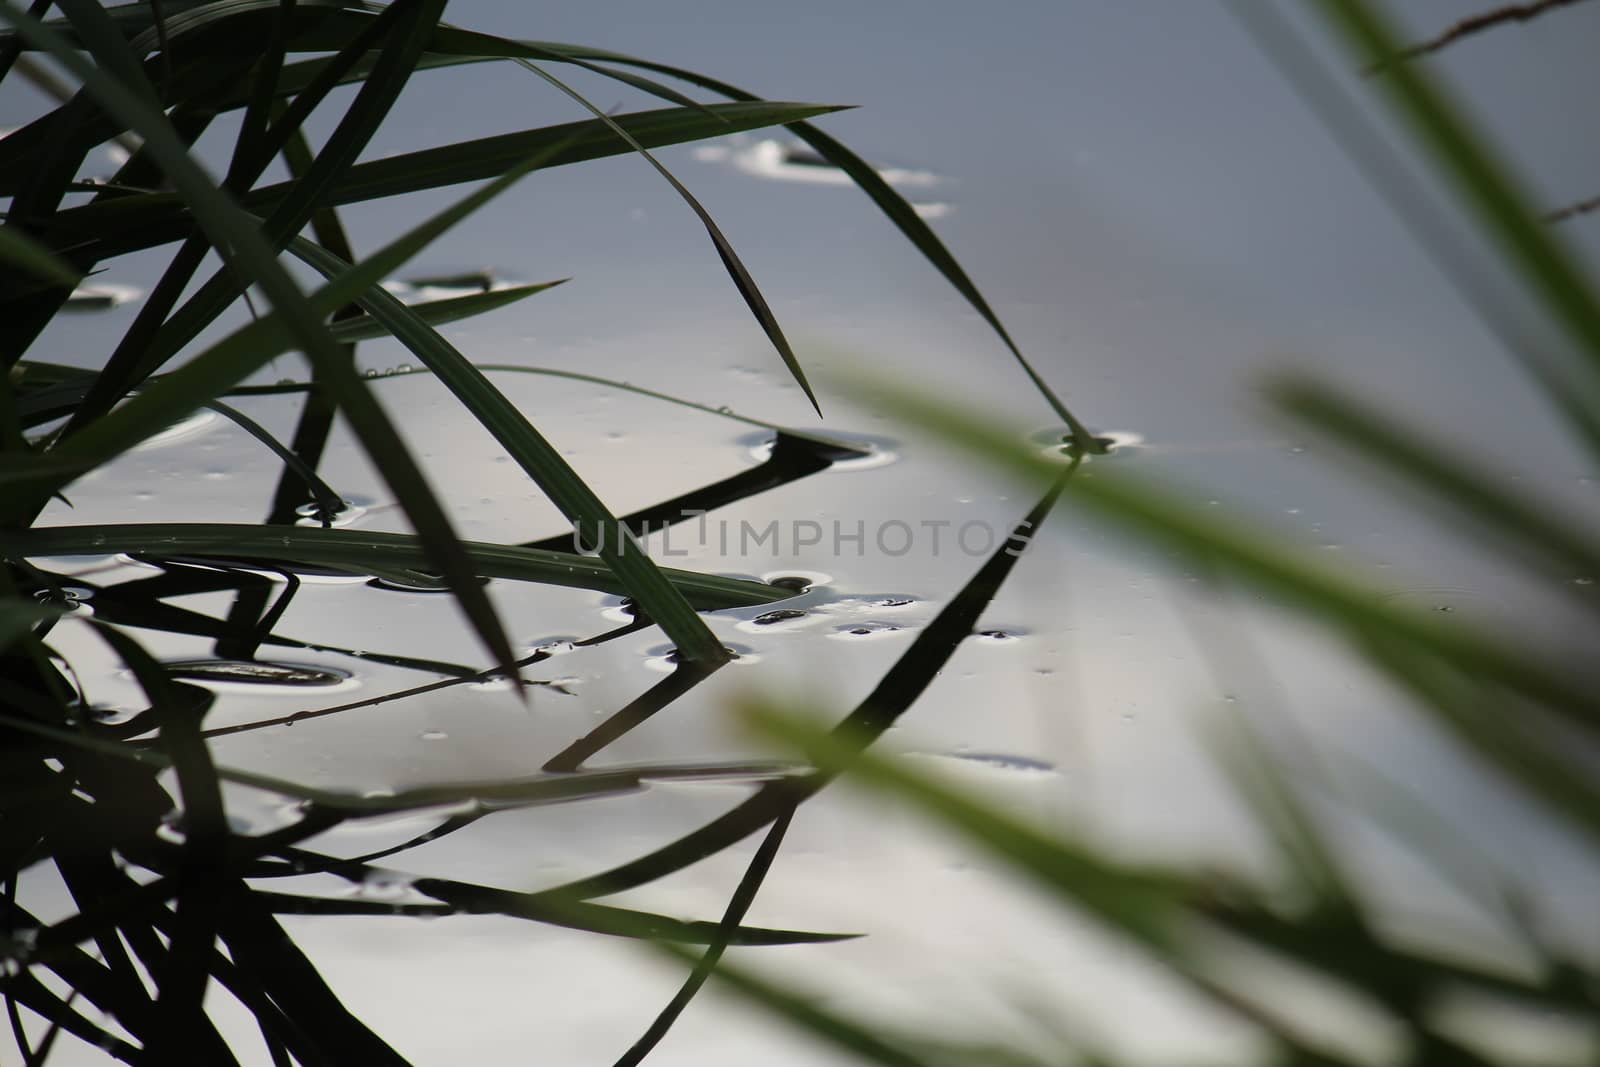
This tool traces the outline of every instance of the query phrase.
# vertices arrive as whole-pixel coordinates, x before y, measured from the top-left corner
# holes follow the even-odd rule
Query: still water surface
[[[1474,619],[1510,614],[1557,642],[1582,639],[1531,589],[1355,477],[1261,410],[1253,384],[1266,368],[1300,366],[1354,384],[1575,507],[1595,509],[1595,485],[1541,415],[1537,396],[1224,11],[1212,4],[788,5],[615,3],[543,10],[492,0],[453,4],[453,22],[513,36],[577,41],[680,63],[777,98],[863,104],[823,125],[883,167],[963,261],[1039,368],[1084,420],[1124,444],[1102,463],[1137,465],[1226,513],[1251,516],[1392,586],[1393,596]],[[759,134],[660,153],[717,217],[767,294],[821,392],[821,425],[741,307],[695,220],[645,165],[625,158],[537,176],[439,242],[416,268],[439,275],[489,268],[502,281],[574,280],[492,316],[446,328],[457,347],[486,363],[579,370],[868,445],[868,454],[649,539],[662,563],[707,572],[807,580],[792,601],[708,616],[739,660],[595,759],[596,766],[774,759],[729,722],[731,697],[776,692],[834,718],[853,706],[978,565],[980,533],[1005,531],[1031,504],[1014,488],[853,399],[841,378],[852,370],[953,391],[1028,434],[1049,435],[1052,417],[990,333],[861,197],[777,138]],[[1573,937],[1600,937],[1583,910],[1597,877],[1394,709],[1394,698],[1284,615],[1240,597],[1219,605],[1163,560],[1133,552],[1067,510],[1042,534],[942,677],[888,738],[888,746],[1029,816],[1142,851],[1252,858],[1255,848],[1196,743],[1196,724],[1235,704],[1358,753],[1421,790],[1572,919]],[[1211,1018],[1155,974],[899,810],[837,788],[805,807],[749,922],[871,935],[842,944],[733,951],[858,1015],[920,1021],[934,1032],[1005,1032],[1041,1009],[1133,1056],[1239,1051],[1249,1036]],[[675,991],[679,973],[625,943],[490,917],[289,919],[289,926],[354,1010],[416,1063],[611,1063]],[[627,621],[615,597],[497,583],[490,590],[514,639],[546,652],[525,706],[500,685],[464,686],[216,739],[219,762],[323,786],[371,792],[528,774],[670,670],[670,648],[653,629],[588,648],[576,643]],[[206,725],[223,729],[341,705],[437,678],[375,660],[370,653],[478,664],[478,652],[445,597],[307,576],[277,628],[304,643],[253,670],[218,662],[210,643],[176,641],[160,651],[223,696]],[[284,889],[408,900],[407,875],[436,874],[523,890],[552,885],[634,858],[748,796],[749,782],[725,775],[651,783],[625,796],[505,812],[404,856],[393,878],[350,890],[313,879]],[[755,466],[769,437],[731,419],[569,380],[502,372],[493,377],[620,514]],[[1596,98],[1600,70],[1583,61],[1600,13],[1586,6],[1446,55],[1441,65],[1514,147],[1552,205],[1594,194],[1600,147],[1565,137],[1564,101]],[[82,482],[44,522],[259,521],[272,458],[227,420],[201,417]],[[468,538],[519,541],[561,534],[560,518],[427,375],[395,374],[375,387],[415,440]],[[371,156],[578,116],[528,73],[477,66],[419,76]],[[684,1017],[651,1062],[825,1064],[835,1060],[709,989]],[[613,901],[688,918],[717,917],[753,843]],[[1348,829],[1383,890],[1434,920],[1478,928],[1466,905],[1377,838]],[[337,436],[321,474],[355,505],[342,521],[367,530],[401,530],[401,517],[349,438]],[[90,358],[134,311],[115,305],[59,323],[45,345],[54,359]],[[70,652],[92,695],[113,716],[136,692],[102,647],[86,638]],[[369,852],[427,829],[426,818],[356,823],[312,844],[335,853]],[[371,248],[447,197],[350,211],[356,246]],[[263,830],[293,817],[280,798],[240,793],[232,817]],[[1472,9],[1444,1],[1407,5],[1406,20],[1422,37]],[[294,425],[290,402],[241,398],[238,408],[284,437]],[[367,342],[360,357],[380,376],[409,360],[396,344]],[[100,585],[133,576],[137,563],[78,559]],[[113,284],[149,287],[149,264],[133,257],[105,276]],[[613,83],[583,83],[602,107],[631,103]],[[226,612],[229,593],[188,597],[193,611]],[[1583,222],[1570,235],[1592,255],[1599,229]],[[287,358],[261,380],[302,377]]]

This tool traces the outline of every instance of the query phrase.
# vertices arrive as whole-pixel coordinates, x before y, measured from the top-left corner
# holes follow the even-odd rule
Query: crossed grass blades
[[[867,788],[903,801],[1078,917],[1086,917],[1261,1039],[1253,1063],[1340,1067],[1372,1063],[1447,1067],[1529,1063],[1592,1063],[1600,1036],[1600,964],[1593,947],[1557,931],[1526,878],[1465,843],[1453,819],[1416,792],[1347,756],[1310,750],[1289,731],[1254,727],[1240,717],[1212,737],[1221,768],[1272,849],[1276,879],[1128,859],[1081,839],[1048,833],[864,748],[846,726],[829,733],[775,701],[746,709],[761,735],[786,741],[823,774],[847,773]],[[1256,589],[1313,621],[1411,700],[1406,707],[1481,769],[1483,786],[1515,797],[1592,864],[1600,864],[1600,790],[1594,778],[1600,699],[1593,662],[1534,645],[1509,617],[1492,628],[1412,610],[1382,596],[1382,587],[1265,534],[1271,522],[1228,522],[1124,471],[1091,469],[1066,487],[1066,504],[1164,551],[1194,573]],[[1509,300],[1457,246],[1435,190],[1419,183],[1334,80],[1280,7],[1239,0],[1232,10],[1310,107],[1333,131],[1508,353],[1549,393],[1549,414],[1593,465],[1600,455],[1600,292],[1501,159],[1418,62],[1409,62],[1383,11],[1360,0],[1319,0],[1313,7],[1358,71],[1368,71],[1397,119],[1510,275],[1567,341],[1555,351],[1530,351]],[[1298,428],[1317,433],[1432,510],[1442,534],[1473,538],[1508,571],[1532,576],[1595,631],[1600,549],[1592,526],[1563,506],[1474,465],[1472,443],[1430,441],[1378,406],[1304,376],[1276,380],[1269,395]],[[1115,1064],[1122,1060],[1041,1017],[1036,1033],[941,1040],[851,1018],[752,970],[724,966],[716,974],[727,986],[860,1062],[897,1066]],[[1407,936],[1416,918],[1377,908],[1366,874],[1340,849],[1325,819],[1334,805],[1363,818],[1453,887],[1498,931],[1494,940],[1453,944]],[[1031,486],[1057,470],[1010,432],[940,399],[878,384],[868,394]],[[1339,1036],[1309,1025],[1293,1003],[1258,981],[1239,981],[1239,954],[1292,971],[1335,996],[1361,1034]],[[1517,1050],[1491,1046],[1451,1024],[1452,1004],[1498,1020],[1536,1021],[1585,1040]]]
[[[828,780],[787,762],[589,769],[585,761],[703,680],[729,658],[697,612],[783,600],[793,589],[660,568],[615,529],[639,532],[781,486],[857,453],[850,445],[720,412],[774,433],[772,456],[759,467],[618,519],[493,384],[496,374],[553,374],[701,408],[692,402],[559,368],[476,366],[435,328],[549,290],[547,282],[406,306],[379,285],[447,229],[534,171],[630,152],[644,157],[702,220],[715,252],[784,364],[815,405],[806,377],[754,280],[703,208],[649,149],[780,124],[850,176],[912,244],[989,323],[1066,427],[1079,456],[1101,447],[1028,364],[972,282],[909,205],[854,153],[808,122],[837,107],[768,101],[697,73],[609,52],[477,34],[442,22],[443,0],[401,0],[385,5],[303,0],[230,0],[103,7],[92,0],[0,0],[0,83],[23,76],[48,89],[63,84],[39,64],[45,56],[69,77],[55,107],[0,142],[0,541],[0,930],[1,988],[13,1037],[29,1066],[46,1062],[65,1034],[127,1063],[238,1062],[201,1005],[207,990],[224,991],[253,1013],[274,1064],[403,1064],[403,1057],[347,1010],[279,923],[279,914],[434,915],[493,913],[623,937],[709,946],[693,978],[619,1063],[638,1062],[660,1039],[726,946],[829,940],[848,935],[745,927],[741,922],[796,806]],[[677,646],[677,670],[524,779],[439,784],[379,799],[313,788],[216,765],[207,741],[501,676],[526,687],[547,649],[517,657],[482,588],[489,580],[574,586],[626,596],[632,621],[577,642],[588,647],[655,625]],[[731,815],[635,861],[557,889],[529,894],[434,877],[412,883],[432,904],[275,892],[271,879],[320,872],[358,883],[391,876],[378,863],[504,809],[614,795],[655,779],[709,775],[764,784]],[[453,598],[487,654],[487,666],[317,645],[319,650],[415,671],[428,680],[403,690],[263,721],[207,730],[211,678],[305,681],[261,651],[310,647],[278,625],[307,573],[365,575],[376,590],[436,591]],[[507,545],[462,542],[372,381],[356,373],[355,344],[393,335],[489,432],[601,556],[576,556],[567,537]],[[233,420],[283,465],[260,524],[38,526],[43,508],[80,478],[201,407]],[[589,112],[580,120],[358,163],[409,79],[439,66],[514,61]],[[91,371],[52,361],[37,342],[79,283],[117,256],[158,248],[170,252],[163,274],[112,351]],[[721,920],[685,920],[604,905],[595,899],[683,867],[768,825],[773,828]],[[935,676],[1015,560],[1000,552],[924,633],[849,724],[855,738],[881,732]],[[401,536],[332,528],[343,499],[317,472],[336,416],[343,416],[415,531]],[[478,185],[452,205],[367,256],[356,254],[339,220],[338,206],[470,182]],[[148,706],[122,721],[101,720],[51,635],[73,626],[105,642],[141,687]],[[338,859],[303,846],[346,821],[407,811],[447,812],[415,840],[365,856]],[[224,784],[275,792],[300,804],[292,824],[266,834],[237,831],[226,820]],[[566,66],[600,74],[669,106],[614,115],[601,113],[550,71]],[[56,563],[64,556],[127,553],[153,566],[150,577],[101,585]],[[267,392],[301,403],[292,438],[281,442],[227,401]],[[78,910],[48,924],[31,910],[22,875],[50,865]],[[136,636],[150,631],[211,640],[218,660],[208,665],[160,663]],[[236,134],[220,180],[197,163],[189,148],[224,115]],[[331,135],[314,147],[302,126],[338,85],[358,86]],[[294,350],[310,360],[309,381],[263,387],[250,379],[274,357]],[[249,323],[202,347],[196,339],[252,289],[267,301]],[[85,177],[87,154],[113,138],[132,152],[108,181]],[[213,616],[178,602],[195,592],[229,593],[231,607]],[[305,292],[280,261],[285,251],[322,275],[323,285]],[[650,75],[713,93],[724,102],[700,101]],[[1052,487],[1028,521],[1040,522],[1058,493]],[[263,180],[280,158],[291,178]]]

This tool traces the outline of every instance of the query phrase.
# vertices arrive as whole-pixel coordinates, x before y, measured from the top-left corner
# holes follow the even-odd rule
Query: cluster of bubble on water
[[[348,499],[341,499],[339,508],[330,515],[325,510],[322,504],[317,502],[309,502],[296,507],[296,525],[303,527],[316,527],[331,526],[335,528],[343,528],[354,524],[367,514],[371,502]]]

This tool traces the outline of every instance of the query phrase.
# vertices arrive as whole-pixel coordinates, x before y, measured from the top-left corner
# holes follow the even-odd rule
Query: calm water
[[[1261,410],[1253,383],[1269,368],[1306,367],[1381,396],[1409,418],[1579,508],[1596,509],[1595,482],[1543,420],[1538,398],[1234,22],[1213,4],[777,5],[612,3],[549,11],[483,0],[452,5],[453,22],[509,35],[593,44],[695,67],[774,98],[863,104],[823,125],[900,178],[1049,379],[1087,423],[1138,440],[1103,462],[1138,466],[1231,515],[1248,515],[1393,586],[1395,597],[1475,619],[1511,614],[1553,643],[1583,639],[1546,597],[1328,462],[1330,457]],[[835,716],[853,706],[980,561],[953,534],[1008,528],[1031,504],[1005,483],[854,400],[840,376],[859,371],[958,393],[1032,434],[1052,418],[990,333],[858,194],[791,163],[760,134],[660,153],[725,226],[820,385],[827,430],[862,436],[878,454],[727,507],[651,546],[671,566],[742,575],[805,575],[816,586],[773,619],[757,608],[709,617],[742,659],[597,758],[596,765],[772,757],[731,725],[725,707],[736,693],[776,692]],[[1219,606],[1161,560],[1132,552],[1068,511],[1058,516],[947,670],[887,743],[1030,816],[1143,849],[1252,858],[1253,848],[1195,742],[1195,728],[1230,700],[1361,754],[1427,794],[1567,914],[1575,938],[1599,935],[1586,909],[1597,879],[1394,709],[1391,696],[1293,622],[1243,597]],[[1085,927],[1060,917],[909,815],[839,790],[807,805],[749,922],[871,934],[843,945],[735,950],[738,959],[812,988],[851,1013],[999,1031],[1042,1003],[1137,1056],[1247,1043]],[[574,280],[498,314],[447,330],[459,348],[483,362],[579,369],[798,428],[820,426],[741,306],[695,220],[645,165],[623,158],[535,177],[438,243],[415,268],[432,273],[490,268],[507,281]],[[289,919],[290,927],[354,1010],[415,1061],[611,1063],[673,994],[680,975],[625,943],[502,919]],[[463,687],[217,740],[218,761],[322,786],[368,791],[525,775],[662,676],[668,644],[650,630],[546,659],[527,707],[496,687]],[[315,647],[272,654],[302,687],[212,679],[222,697],[206,724],[222,728],[345,703],[437,678],[324,648],[477,663],[477,650],[445,598],[333,580],[302,588],[277,629]],[[495,378],[620,514],[755,465],[761,440],[741,423],[579,383],[505,373]],[[749,793],[745,783],[674,781],[605,800],[506,812],[397,860],[394,868],[526,890],[555,884],[636,856],[714,816]],[[1600,147],[1569,135],[1572,101],[1596,98],[1600,71],[1587,61],[1600,10],[1585,6],[1450,52],[1441,65],[1518,155],[1551,206],[1594,195]],[[86,478],[46,522],[258,521],[271,458],[232,424],[213,417]],[[420,449],[467,537],[518,541],[560,533],[559,517],[431,379],[411,374],[376,386]],[[525,71],[481,67],[420,75],[371,156],[580,116]],[[651,1063],[834,1063],[710,990],[688,1011]],[[529,648],[591,636],[620,623],[614,598],[496,583],[491,590],[513,637]],[[746,846],[614,901],[676,916],[715,918],[751,852]],[[1477,930],[1467,907],[1369,833],[1349,837],[1394,899]],[[349,439],[338,435],[321,473],[361,508],[357,528],[402,529],[397,511]],[[40,357],[89,361],[134,314],[130,305],[59,322]],[[94,640],[63,638],[96,702],[131,705],[136,690]],[[356,246],[369,249],[448,197],[350,211]],[[429,824],[413,817],[340,830],[315,845],[351,855],[403,840]],[[1411,3],[1405,15],[1420,37],[1473,10],[1459,3]],[[287,819],[281,799],[239,794],[232,813],[257,828]],[[283,436],[293,427],[293,406],[264,397],[237,406]],[[361,358],[379,372],[409,361],[398,345],[365,343]],[[153,261],[130,257],[105,280],[148,288]],[[78,560],[102,584],[136,576],[133,564]],[[601,107],[636,104],[611,83],[579,82]],[[211,658],[210,642],[173,640],[166,658]],[[1583,221],[1569,235],[1592,255],[1600,227]],[[203,594],[183,606],[223,613],[228,594]],[[780,520],[774,547],[739,534]],[[0,100],[0,124],[15,124],[28,104]],[[302,377],[287,357],[261,379]],[[1221,652],[1195,636],[1234,633]],[[310,879],[290,891],[340,891]]]

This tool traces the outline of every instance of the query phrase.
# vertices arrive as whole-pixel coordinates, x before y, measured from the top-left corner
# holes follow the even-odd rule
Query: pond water
[[[1548,590],[1505,572],[1396,497],[1356,476],[1263,409],[1256,384],[1269,368],[1304,367],[1357,387],[1533,488],[1600,517],[1595,480],[1545,417],[1540,398],[1224,9],[1211,4],[931,5],[789,5],[608,3],[537,10],[501,0],[459,0],[453,22],[511,36],[573,41],[664,59],[779,98],[864,105],[822,122],[897,183],[961,260],[1040,371],[1084,420],[1120,445],[1096,464],[1137,466],[1228,515],[1253,516],[1311,549],[1370,572],[1406,601],[1484,621],[1506,616],[1555,648],[1593,640]],[[758,466],[772,435],[724,413],[835,436],[863,453],[646,540],[663,564],[711,573],[804,580],[792,600],[706,616],[737,660],[590,759],[588,767],[657,767],[636,789],[559,805],[513,807],[391,860],[392,879],[286,879],[284,890],[412,902],[411,877],[437,875],[523,891],[556,885],[634,858],[714,817],[787,768],[781,754],[747,738],[727,709],[744,694],[775,694],[836,720],[862,698],[1032,503],[1021,490],[852,396],[851,373],[947,391],[1044,441],[1061,429],[993,335],[860,195],[777,135],[758,133],[659,153],[719,220],[762,286],[820,392],[821,423],[747,314],[693,216],[643,163],[620,158],[535,176],[436,244],[406,277],[488,271],[497,282],[573,281],[491,315],[445,328],[457,347],[484,364],[575,370],[696,401],[697,411],[587,382],[497,370],[491,376],[620,515]],[[1064,506],[946,669],[884,744],[1026,816],[1147,854],[1260,858],[1195,728],[1235,705],[1364,758],[1424,793],[1597,948],[1594,870],[1396,707],[1396,697],[1291,617],[1241,594],[1220,601],[1163,558],[1136,551]],[[448,596],[341,576],[268,574],[254,583],[273,598],[295,589],[273,630],[295,640],[244,664],[206,638],[151,639],[151,648],[221,697],[206,722],[223,765],[365,794],[528,776],[673,670],[670,643],[653,627],[585,645],[629,621],[617,597],[495,581],[488,588],[522,655],[544,650],[523,701],[501,683],[458,684],[331,712],[448,677],[427,665],[486,666]],[[739,961],[817,992],[826,1005],[941,1031],[1003,1033],[1045,1013],[1134,1057],[1238,1052],[1251,1042],[1086,924],[1061,914],[910,814],[841,785],[805,805],[748,922],[869,935],[847,943],[733,950]],[[354,1011],[416,1063],[611,1063],[676,991],[681,972],[627,942],[489,916],[286,918],[286,924]],[[1600,70],[1587,61],[1600,10],[1585,6],[1448,52],[1440,62],[1554,206],[1595,193],[1600,146],[1569,136],[1570,101],[1597,98]],[[78,483],[42,523],[260,522],[277,472],[273,457],[232,422],[207,412]],[[437,383],[396,343],[364,342],[359,355],[470,539],[517,542],[563,535],[561,518]],[[482,66],[419,75],[369,157],[578,116],[526,72]],[[684,1015],[650,1063],[837,1063],[711,987]],[[1352,822],[1340,831],[1396,906],[1487,937],[1480,916],[1402,853]],[[676,916],[716,920],[755,847],[756,839],[610,902]],[[351,505],[340,526],[403,531],[400,512],[347,433],[337,430],[319,472]],[[117,288],[95,310],[55,323],[40,357],[90,365],[135,312]],[[103,644],[61,631],[59,644],[107,717],[138,706],[137,688]],[[346,824],[311,847],[351,856],[396,845],[439,823],[437,811]],[[355,246],[369,249],[445,202],[445,194],[349,211]],[[159,572],[110,555],[52,562],[82,582],[81,611],[96,611],[96,591]],[[296,817],[282,797],[240,790],[229,816],[264,831]],[[238,398],[234,406],[280,437],[292,434],[297,406],[282,395]],[[1473,9],[1445,0],[1407,5],[1406,24],[1425,37]],[[222,618],[241,593],[200,587],[173,603]],[[104,275],[107,286],[150,287],[154,260],[130,256]],[[601,107],[633,103],[612,83],[579,81]],[[1593,260],[1600,228],[1580,219],[1568,234]],[[305,367],[285,357],[258,381],[302,380]],[[248,1034],[248,1018],[216,997],[218,1015]],[[99,1062],[90,1049],[61,1047],[59,1063]]]

